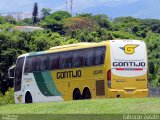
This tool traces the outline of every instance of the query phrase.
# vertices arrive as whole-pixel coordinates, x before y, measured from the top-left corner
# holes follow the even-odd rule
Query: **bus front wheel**
[[[81,94],[79,89],[75,89],[73,93],[73,100],[80,100],[81,98]]]
[[[32,97],[30,92],[27,92],[25,98],[25,103],[32,103],[33,101],[32,102]]]

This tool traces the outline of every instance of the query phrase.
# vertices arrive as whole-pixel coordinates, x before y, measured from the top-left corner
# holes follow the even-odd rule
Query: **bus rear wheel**
[[[80,100],[81,98],[81,94],[79,89],[75,89],[73,93],[73,100]]]
[[[25,98],[25,103],[32,103],[33,101],[32,102],[32,97],[30,93],[31,92],[27,92]]]
[[[84,89],[83,94],[83,99],[91,99],[91,94],[89,89]]]

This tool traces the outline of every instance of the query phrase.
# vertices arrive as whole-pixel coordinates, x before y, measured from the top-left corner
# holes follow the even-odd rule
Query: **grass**
[[[2,106],[0,106],[0,114],[160,114],[160,98],[119,98],[112,99],[114,98],[110,99],[102,99],[84,100],[76,101],[56,102],[41,103],[25,104],[13,104]]]

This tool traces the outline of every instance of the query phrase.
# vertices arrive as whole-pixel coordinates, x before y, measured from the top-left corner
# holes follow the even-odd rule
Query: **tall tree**
[[[53,10],[49,8],[43,8],[41,11],[42,15],[42,19],[45,19],[46,16],[50,15],[50,12]]]
[[[38,3],[34,3],[34,7],[32,15],[33,17],[33,24],[36,24],[38,21]]]

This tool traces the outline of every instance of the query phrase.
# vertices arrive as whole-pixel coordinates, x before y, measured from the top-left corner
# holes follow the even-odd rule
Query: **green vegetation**
[[[117,98],[113,99],[106,99],[84,100],[76,101],[56,102],[40,103],[26,104],[8,105],[4,106],[0,106],[0,114],[25,114],[70,114],[130,114],[128,113],[137,114],[160,114],[160,107],[159,98],[120,98],[121,99]]]
[[[41,11],[43,17],[42,18],[42,19],[46,19],[44,18],[46,17],[51,14],[49,13],[53,10],[49,8],[43,8]]]
[[[0,105],[13,104],[15,103],[14,98],[14,89],[13,88],[9,88],[9,89],[5,94],[4,96],[1,92],[0,95]]]
[[[41,19],[33,23],[33,19],[16,20],[10,16],[4,17],[0,17],[0,69],[0,90],[3,94],[7,91],[9,87],[13,87],[13,80],[8,79],[7,75],[8,73],[8,68],[15,64],[16,58],[20,55],[27,52],[38,51],[46,50],[51,47],[60,45],[76,43],[81,42],[98,42],[106,40],[119,39],[135,39],[144,40],[147,44],[149,63],[149,81],[151,86],[156,87],[160,87],[160,26],[160,20],[151,19],[147,19],[143,20],[131,17],[119,17],[112,21],[110,21],[107,15],[100,14],[96,15],[88,14],[79,14],[73,17],[68,12],[62,11],[58,11],[51,14],[51,9],[45,8],[41,11],[43,15]],[[14,29],[16,25],[31,25],[34,23],[33,27],[34,26],[44,27],[44,30],[38,30],[31,32],[25,32],[19,31]],[[39,13],[35,12],[35,16]]]

